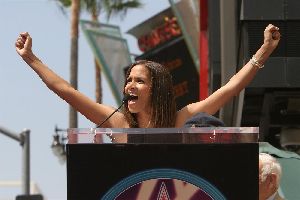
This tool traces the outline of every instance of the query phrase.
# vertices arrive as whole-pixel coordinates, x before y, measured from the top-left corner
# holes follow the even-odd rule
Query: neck
[[[151,115],[147,114],[139,113],[137,115],[137,119],[139,127],[140,128],[148,128],[152,127],[151,119]]]
[[[268,198],[265,199],[269,200],[273,200],[275,198],[276,192],[275,190],[275,192],[271,194]]]

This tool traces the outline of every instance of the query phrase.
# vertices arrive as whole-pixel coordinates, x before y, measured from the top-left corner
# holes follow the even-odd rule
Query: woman
[[[182,127],[186,120],[197,113],[201,112],[205,112],[211,115],[215,113],[234,96],[247,86],[254,77],[257,72],[263,65],[269,56],[277,46],[280,39],[279,27],[269,24],[264,31],[264,43],[249,62],[235,75],[231,79],[227,84],[202,101],[190,104],[177,111],[176,109],[172,87],[171,77],[168,71],[160,64],[149,61],[139,61],[133,64],[127,73],[124,94],[129,94],[136,97],[126,102],[124,108],[124,112],[117,112],[102,125],[102,127],[113,128],[128,128],[132,127],[147,128],[172,127]],[[52,71],[35,56],[32,51],[32,39],[28,33],[21,33],[15,44],[17,52],[23,59],[40,77],[47,86],[50,89],[71,105],[78,111],[95,124],[99,124],[105,120],[115,109],[109,106],[96,103],[78,91],[71,87],[69,83],[64,80]]]

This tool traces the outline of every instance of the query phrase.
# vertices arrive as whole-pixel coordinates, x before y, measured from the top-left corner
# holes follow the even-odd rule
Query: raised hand
[[[273,49],[275,49],[277,46],[280,40],[280,37],[281,35],[279,31],[279,28],[271,24],[270,24],[265,28],[264,35],[264,44],[265,44],[272,48]]]
[[[29,54],[31,53],[32,55],[32,40],[28,32],[23,32],[22,34],[21,32],[15,43],[16,50],[18,54],[22,57],[24,57]]]

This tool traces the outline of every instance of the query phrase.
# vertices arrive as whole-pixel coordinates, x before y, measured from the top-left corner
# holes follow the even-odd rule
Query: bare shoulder
[[[98,125],[102,124],[101,127],[104,128],[129,128],[129,124],[126,119],[123,113],[118,111],[114,113],[113,113],[115,110],[115,108],[109,107],[110,111],[105,114],[106,115],[102,117],[100,121],[100,117],[97,123]]]
[[[126,119],[124,114],[121,112],[117,112],[115,117],[112,122],[111,126],[113,127],[111,128],[129,128],[129,124]]]
[[[176,117],[175,127],[182,127],[183,125],[186,121],[188,119],[194,115],[200,112],[206,112],[205,107],[205,103],[204,101],[200,101],[198,102],[189,104],[178,111]]]

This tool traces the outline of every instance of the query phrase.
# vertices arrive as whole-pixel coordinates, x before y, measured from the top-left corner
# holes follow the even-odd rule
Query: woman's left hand
[[[281,35],[279,31],[279,28],[271,24],[270,24],[265,28],[264,35],[264,45],[266,45],[272,49],[273,50],[277,47],[280,40],[280,37]]]

